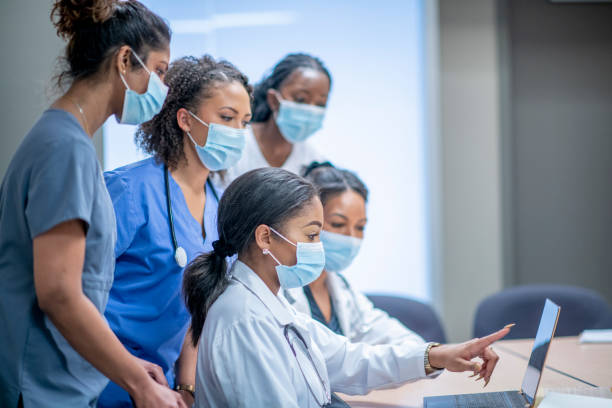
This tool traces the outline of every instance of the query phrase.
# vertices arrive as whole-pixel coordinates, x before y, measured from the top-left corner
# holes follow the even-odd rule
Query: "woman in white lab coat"
[[[366,208],[368,190],[364,183],[351,171],[336,168],[329,162],[313,162],[304,170],[304,176],[316,186],[323,206],[324,222],[320,237],[324,247],[326,256],[326,266],[318,279],[303,288],[287,289],[282,291],[287,301],[299,311],[307,314],[336,333],[346,336],[351,342],[364,342],[372,345],[381,344],[393,344],[416,345],[425,343],[422,337],[412,331],[380,309],[376,308],[367,297],[352,287],[347,279],[339,273],[347,269],[359,251],[367,221]]]
[[[488,345],[508,334],[509,329],[505,328],[489,336],[456,345],[423,344],[417,347],[398,345],[373,346],[363,343],[352,343],[304,314],[296,312],[278,293],[281,288],[292,288],[307,285],[319,276],[326,261],[319,235],[323,222],[323,208],[314,186],[302,178],[279,168],[263,168],[248,172],[237,179],[228,187],[219,204],[218,219],[219,240],[213,243],[214,251],[196,258],[186,269],[183,287],[186,303],[192,317],[193,341],[199,345],[196,381],[196,407],[309,407],[328,406],[333,391],[351,394],[364,394],[374,389],[394,387],[406,382],[435,375],[445,368],[451,371],[479,371],[481,366],[471,359],[480,356],[484,361],[486,380],[490,376],[499,358]],[[228,276],[226,258],[235,254],[239,255]]]

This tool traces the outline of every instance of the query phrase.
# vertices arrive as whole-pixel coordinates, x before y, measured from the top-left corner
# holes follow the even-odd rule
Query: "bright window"
[[[423,0],[399,0],[383,2],[311,0],[307,2],[269,1],[175,1],[151,0],[144,3],[169,20],[173,29],[172,58],[208,53],[229,60],[246,73],[256,83],[267,70],[287,53],[301,51],[320,57],[332,72],[333,84],[324,129],[313,137],[314,143],[334,164],[356,171],[369,187],[371,195],[368,211],[369,222],[361,253],[346,275],[355,287],[364,291],[403,294],[427,300],[431,298],[428,280],[427,210],[425,182],[423,19]],[[134,128],[118,125],[111,118],[105,126],[105,169],[111,169],[145,157],[137,151],[133,139]]]

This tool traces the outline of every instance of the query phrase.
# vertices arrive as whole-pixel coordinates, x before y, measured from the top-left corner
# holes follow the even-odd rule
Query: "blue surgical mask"
[[[325,115],[325,108],[312,105],[284,100],[277,96],[279,100],[280,104],[279,110],[276,114],[275,121],[281,133],[285,139],[291,143],[302,142],[311,136],[322,127],[323,120]]]
[[[282,265],[274,255],[267,249],[262,252],[265,254],[269,254],[278,264],[276,268],[277,273],[281,287],[287,289],[303,287],[311,283],[319,277],[325,265],[325,253],[321,242],[311,243],[307,243],[301,242],[293,243],[271,227],[269,228],[280,237],[292,245],[297,247],[296,257],[298,262],[293,266]]]
[[[246,137],[247,129],[238,129],[219,124],[212,123],[208,124],[203,121],[189,110],[189,114],[209,129],[207,139],[205,146],[199,146],[188,131],[187,134],[194,144],[199,157],[203,165],[211,171],[217,171],[229,168],[236,164],[240,158],[244,149]]]
[[[320,239],[323,244],[325,252],[325,269],[328,271],[339,272],[347,268],[352,262],[358,253],[359,252],[362,241],[361,239],[349,236],[326,231],[322,230],[320,235]]]
[[[126,81],[120,71],[119,75],[126,88],[124,97],[123,108],[120,123],[134,125],[138,125],[150,120],[160,111],[162,107],[168,92],[168,88],[155,73],[151,72],[145,65],[136,53],[132,52],[133,55],[149,75],[148,87],[146,93],[140,94],[130,89]]]

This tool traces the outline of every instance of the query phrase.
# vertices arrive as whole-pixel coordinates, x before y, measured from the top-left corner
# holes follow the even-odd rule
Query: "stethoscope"
[[[288,344],[298,363],[298,366],[305,380],[309,390],[317,403],[321,407],[329,406],[328,402],[330,398],[330,392],[323,378],[320,374],[312,357],[308,346],[303,336],[302,335],[293,324],[284,325],[284,335]],[[322,402],[318,399],[316,394],[312,388],[298,360],[296,351],[289,337],[289,331],[292,331],[298,339],[302,342],[308,358],[313,367],[318,378],[322,386],[326,400]]]
[[[181,246],[179,246],[176,237],[173,219],[173,215],[171,203],[171,196],[169,182],[169,172],[167,166],[164,166],[165,196],[166,195],[167,212],[170,228],[174,251],[174,257],[176,262],[179,267],[184,268],[187,264],[187,255],[185,249]],[[219,202],[219,198],[211,180],[208,178],[206,183],[210,188],[217,203]]]

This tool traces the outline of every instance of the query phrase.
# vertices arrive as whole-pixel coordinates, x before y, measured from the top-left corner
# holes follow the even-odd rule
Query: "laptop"
[[[489,408],[494,407],[517,408],[530,408],[534,406],[535,398],[551,341],[555,332],[560,312],[560,307],[550,300],[546,299],[529,361],[522,384],[521,391],[514,391],[438,396],[424,398],[424,408]]]

